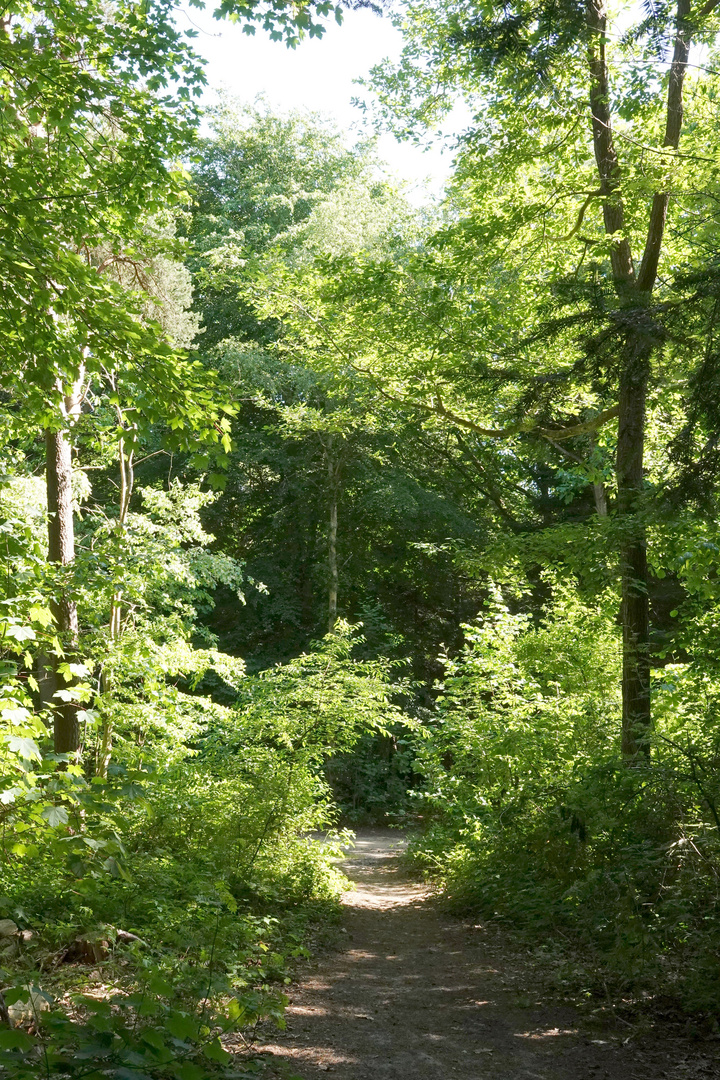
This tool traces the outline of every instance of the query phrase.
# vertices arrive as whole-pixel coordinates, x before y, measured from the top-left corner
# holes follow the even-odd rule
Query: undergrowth
[[[37,750],[0,811],[0,967],[7,1027],[0,1026],[0,1076],[11,1078],[111,1077],[115,1080],[192,1080],[249,1075],[261,1066],[252,1054],[255,1031],[261,1021],[284,1026],[285,990],[296,963],[337,918],[345,880],[335,867],[340,834],[331,832],[337,813],[321,769],[330,747],[348,751],[362,733],[397,719],[382,664],[352,660],[353,632],[342,628],[313,652],[257,677],[236,676],[234,703],[226,706],[180,691],[167,681],[168,659],[148,704],[148,685],[114,686],[114,755],[105,777],[93,772],[93,743],[79,762]]]
[[[656,671],[654,692],[657,719],[650,759],[622,761],[617,744],[619,704],[610,688],[619,684],[614,600],[582,603],[558,586],[555,600],[542,622],[510,613],[500,605],[480,626],[468,627],[466,652],[449,666],[431,737],[419,743],[417,768],[425,774],[425,787],[420,800],[427,827],[411,844],[411,858],[440,885],[446,902],[456,912],[471,912],[509,927],[554,958],[548,969],[562,992],[598,1003],[610,1001],[627,1009],[661,1008],[697,1018],[712,1031],[720,1017],[720,841],[717,818],[720,747],[716,689],[705,665],[671,665]]]

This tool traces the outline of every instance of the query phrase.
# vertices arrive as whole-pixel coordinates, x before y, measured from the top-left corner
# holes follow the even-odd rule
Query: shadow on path
[[[442,915],[428,900],[428,890],[404,875],[399,857],[404,846],[400,833],[363,829],[342,867],[356,886],[345,897],[344,950],[326,955],[291,993],[287,1029],[259,1048],[275,1066],[276,1076],[292,1074],[310,1080],[333,1072],[340,1080],[659,1080],[720,1080],[720,1061],[713,1052],[673,1042],[671,1054],[654,1040],[653,1046],[635,1046],[616,1031],[592,1037],[577,1030],[577,1016],[571,1008],[543,1004],[532,984],[532,968],[519,971],[517,955],[507,967],[496,948],[489,949],[481,928],[474,928]]]

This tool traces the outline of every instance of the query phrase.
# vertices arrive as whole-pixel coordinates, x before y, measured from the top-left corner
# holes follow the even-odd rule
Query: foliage
[[[250,1023],[262,1014],[273,1014],[279,1019],[285,998],[279,994],[274,998],[255,992],[231,998],[223,1015],[205,1008],[182,1008],[165,976],[150,970],[142,990],[133,994],[121,993],[103,1001],[83,994],[72,994],[73,1018],[63,1010],[50,1009],[54,999],[35,988],[19,988],[6,994],[7,1004],[27,1003],[41,1031],[33,1037],[18,1029],[0,1032],[1,1062],[6,1075],[22,1080],[39,1076],[94,1077],[106,1076],[111,1069],[116,1076],[136,1077],[149,1075],[180,1080],[203,1080],[212,1076],[253,1076],[255,1069],[227,1071],[233,1059],[223,1047],[219,1036],[234,1032],[239,1022]]]
[[[231,1062],[216,1037],[240,1028],[249,1040],[260,1017],[281,1019],[285,1000],[279,991],[314,910],[330,916],[342,879],[330,865],[338,852],[332,844],[318,846],[307,832],[330,825],[335,812],[318,766],[334,747],[351,747],[365,730],[383,727],[397,715],[383,665],[351,659],[352,636],[342,631],[312,654],[253,678],[244,678],[241,664],[214,652],[162,648],[128,651],[114,669],[112,702],[98,696],[93,707],[103,714],[114,705],[114,760],[106,779],[88,778],[72,763],[59,771],[53,757],[27,764],[24,782],[7,791],[3,819],[2,912],[33,933],[14,961],[19,996],[29,977],[51,995],[75,993],[71,1015],[43,1013],[37,1040],[6,1042],[6,1068],[19,1059],[13,1049],[29,1053],[26,1068],[65,1068],[80,1075],[91,1053],[119,1068],[147,1067],[154,1075],[195,1076],[190,1065],[199,1061]],[[82,962],[86,953],[115,992],[98,999],[81,995],[86,976],[37,976],[39,965]],[[235,687],[236,703],[230,708],[167,684],[171,672],[197,683],[211,664],[226,687]],[[9,1075],[25,1076],[19,1063]],[[92,761],[92,741],[88,740],[86,758]]]
[[[318,117],[294,114],[284,118],[274,114],[265,103],[248,108],[226,100],[211,113],[213,136],[201,142],[193,171],[194,201],[186,228],[191,247],[190,263],[196,291],[196,301],[204,326],[202,344],[206,348],[230,337],[264,342],[273,335],[274,320],[260,322],[239,296],[246,261],[263,253],[278,237],[302,225],[341,180],[362,174],[364,152],[357,155],[345,146],[341,136]]]
[[[416,213],[364,142],[353,146],[320,118],[222,102],[204,139],[196,131],[204,68],[174,23],[175,1],[10,5],[0,26],[3,210],[0,227],[0,623],[0,895],[2,980],[13,1026],[0,1027],[0,1064],[6,1076],[197,1077],[251,1075],[253,1030],[263,1017],[282,1025],[283,990],[317,920],[333,919],[343,880],[336,868],[338,823],[416,822],[413,855],[454,905],[564,943],[565,984],[634,1001],[662,992],[695,1013],[720,1011],[720,781],[717,462],[717,12],[652,7],[617,34],[606,33],[604,5],[405,3],[397,18],[406,38],[402,60],[371,75],[384,123],[421,140],[459,92],[473,109],[445,204]],[[622,753],[621,671],[636,644],[628,614],[633,596],[652,619],[642,660],[651,669],[653,722],[643,755]],[[225,2],[215,12],[292,45],[341,10],[331,3]],[[67,449],[66,521],[75,555],[48,561],[45,534],[56,501],[45,496],[45,434]],[[49,730],[66,709],[81,722],[78,751],[53,754]],[[638,407],[632,485],[621,452],[630,400]],[[685,78],[684,47],[691,32],[709,63]]]
[[[242,661],[219,651],[206,621],[221,587],[241,602],[252,582],[232,553],[217,547],[205,524],[228,461],[231,406],[222,400],[215,374],[188,350],[198,329],[174,224],[189,178],[176,161],[193,147],[203,67],[173,23],[172,3],[140,7],[66,4],[8,11],[0,29],[6,138],[0,164],[7,194],[0,273],[8,357],[0,378],[0,557],[0,819],[2,823],[0,906],[9,933],[1,946],[6,1005],[16,1025],[0,1030],[3,1075],[88,1075],[99,1071],[180,1078],[226,1074],[233,1061],[220,1041],[235,1033],[243,1070],[258,1020],[282,1022],[284,981],[314,919],[332,918],[342,879],[333,866],[338,848],[308,839],[308,831],[332,826],[336,813],[321,768],[329,753],[398,721],[390,664],[352,656],[360,643],[344,628],[287,666],[248,678]],[[46,560],[42,433],[60,428],[72,458],[74,560],[61,565]],[[321,31],[315,20],[334,8],[252,4],[222,11],[286,37]],[[352,155],[330,136],[317,140],[318,194],[328,194],[331,177],[354,170]],[[49,734],[55,713],[67,705],[78,711],[81,737],[77,753],[53,754]],[[71,597],[78,629],[58,639],[57,598]],[[282,157],[281,131],[266,117],[274,164]],[[134,469],[144,460],[153,463],[146,483],[134,487]],[[285,230],[309,214],[299,191],[299,210],[278,226]],[[315,132],[298,130],[296,166]],[[180,457],[174,479],[152,468]]]
[[[427,783],[422,798],[430,822],[427,833],[415,840],[415,858],[443,882],[448,899],[458,908],[471,908],[534,935],[561,934],[584,957],[573,975],[565,964],[560,971],[564,986],[603,997],[608,993],[639,1001],[652,987],[691,1010],[718,1011],[718,969],[713,956],[720,931],[720,897],[718,893],[717,746],[714,675],[707,671],[702,650],[693,661],[656,671],[654,694],[656,721],[652,762],[631,769],[619,758],[617,740],[618,703],[611,694],[617,679],[613,596],[589,604],[567,583],[554,583],[552,602],[539,623],[528,613],[513,614],[498,600],[480,624],[469,627],[465,652],[450,664],[430,738],[420,745],[417,764]]]
[[[366,825],[400,825],[415,821],[411,788],[417,784],[414,766],[416,751],[409,733],[401,728],[396,727],[383,737],[364,735],[352,750],[333,754],[325,764],[325,774],[338,808],[341,822],[351,827]]]
[[[197,198],[187,230],[199,312],[210,330],[198,339],[207,363],[217,369],[238,411],[231,421],[233,442],[223,495],[209,511],[208,520],[221,548],[241,555],[251,576],[265,585],[264,591],[248,590],[242,606],[230,590],[222,591],[209,624],[224,648],[241,653],[253,668],[288,659],[327,627],[329,513],[336,501],[340,614],[363,622],[375,647],[384,650],[390,639],[396,657],[408,651],[399,638],[413,636],[417,670],[431,668],[439,642],[456,638],[455,600],[444,600],[469,586],[458,579],[451,559],[427,556],[420,542],[438,547],[449,534],[468,536],[479,528],[471,510],[478,495],[461,474],[439,466],[443,448],[333,355],[320,371],[317,339],[297,340],[285,311],[304,295],[293,291],[298,280],[312,286],[326,258],[404,251],[424,232],[425,220],[382,175],[365,147],[347,149],[337,134],[313,116],[276,117],[264,106],[248,110],[225,104],[215,117],[216,135],[202,144],[194,170]],[[461,601],[468,615],[474,611],[474,595]]]

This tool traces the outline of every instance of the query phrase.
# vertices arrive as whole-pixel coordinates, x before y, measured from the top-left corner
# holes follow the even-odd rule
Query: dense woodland
[[[649,1013],[661,1008],[712,1032],[720,1020],[720,157],[720,5],[685,0],[609,5],[603,0],[404,0],[389,12],[405,34],[402,60],[374,69],[359,92],[376,127],[422,144],[462,100],[471,119],[455,137],[453,174],[444,197],[419,209],[376,157],[372,138],[355,144],[322,117],[229,100],[203,112],[204,68],[190,33],[177,28],[175,0],[9,0],[0,21],[0,763],[0,980],[0,1074],[10,1077],[248,1077],[255,1026],[281,1020],[293,966],[333,918],[342,881],[333,861],[337,848],[312,836],[374,822],[410,828],[412,863],[437,884],[441,902],[505,926],[542,951],[561,992]],[[344,13],[330,4],[224,0],[216,13],[290,47]]]

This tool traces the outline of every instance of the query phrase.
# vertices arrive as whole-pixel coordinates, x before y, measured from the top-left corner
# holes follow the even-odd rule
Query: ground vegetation
[[[3,178],[0,256],[0,770],[0,1067],[8,1077],[175,1078],[252,1075],[257,1025],[282,1024],[293,967],[338,912],[337,829],[378,823],[411,827],[410,858],[452,908],[530,942],[552,941],[552,972],[565,991],[632,1016],[682,1015],[710,1036],[720,1021],[720,778],[717,483],[718,17],[714,4],[608,10],[602,2],[457,6],[410,0],[394,13],[407,41],[401,60],[370,75],[377,120],[404,138],[426,139],[459,94],[475,119],[457,140],[454,172],[444,199],[419,211],[376,159],[371,139],[352,145],[323,118],[223,100],[197,135],[204,67],[165,3],[10,7],[0,26]],[[293,44],[343,12],[328,5],[222,4],[218,12]]]

